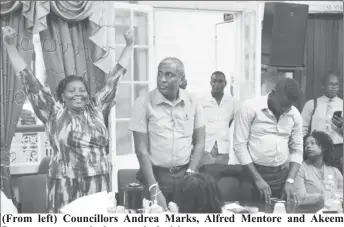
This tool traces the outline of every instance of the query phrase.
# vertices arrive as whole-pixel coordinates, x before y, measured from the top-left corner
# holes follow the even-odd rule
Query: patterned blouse
[[[108,132],[104,122],[104,117],[110,109],[115,103],[115,98],[119,79],[127,72],[121,65],[117,64],[113,71],[112,70],[106,78],[106,84],[100,91],[96,93],[89,104],[87,104],[84,112],[85,120],[78,118],[73,110],[65,108],[55,102],[51,94],[47,91],[33,74],[31,70],[27,68],[19,72],[24,88],[24,90],[30,101],[36,115],[43,123],[47,132],[53,152],[52,158],[49,167],[49,177],[58,179],[100,175],[108,173],[109,169],[109,165],[106,154],[106,147],[108,143]]]

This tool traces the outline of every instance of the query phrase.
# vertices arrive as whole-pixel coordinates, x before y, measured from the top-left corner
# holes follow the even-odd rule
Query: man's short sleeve
[[[148,126],[147,119],[146,96],[142,96],[142,97],[137,98],[132,108],[131,115],[131,117],[129,125],[129,130],[138,132],[147,133],[147,124]]]
[[[196,99],[195,98],[196,102],[196,107],[194,123],[194,129],[197,129],[202,127],[205,126],[204,112],[201,101]]]

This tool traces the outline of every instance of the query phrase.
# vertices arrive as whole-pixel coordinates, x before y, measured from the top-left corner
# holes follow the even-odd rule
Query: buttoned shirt
[[[289,161],[301,164],[303,159],[302,119],[298,110],[293,105],[288,112],[281,115],[278,121],[272,112],[268,108],[268,96],[263,96],[247,100],[237,112],[234,121],[234,151],[241,165],[245,165],[253,163],[265,166],[279,166]]]
[[[343,111],[343,100],[338,97],[333,98],[331,105],[332,105],[332,111],[328,113],[327,108],[329,102],[329,98],[325,96],[320,96],[322,97],[317,98],[317,106],[312,119],[311,131],[317,130],[318,131],[322,131],[328,133],[331,137],[335,145],[336,144],[343,144],[343,135],[340,129],[335,126],[331,121],[334,111]],[[314,109],[314,99],[307,101],[302,111],[303,125],[303,136],[307,135],[311,117]]]
[[[173,103],[165,98],[157,89],[149,92],[144,96],[139,97],[135,102],[133,107],[129,126],[129,130],[148,134],[149,140],[148,152],[153,166],[170,167],[184,165],[190,162],[191,154],[193,147],[192,139],[194,130],[204,127],[204,116],[202,107],[197,99],[189,94],[184,89],[179,89],[179,94],[177,100]]]
[[[224,94],[220,104],[218,104],[215,98],[210,94],[200,99],[204,112],[206,129],[205,148],[206,153],[211,151],[216,141],[217,142],[218,150],[218,154],[225,154],[229,153],[230,140],[229,135],[229,122],[234,119],[235,109],[235,104],[234,100],[231,96]]]

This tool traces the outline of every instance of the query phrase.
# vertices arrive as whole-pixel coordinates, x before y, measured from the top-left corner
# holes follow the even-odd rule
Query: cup
[[[145,213],[148,213],[150,208],[153,204],[153,202],[144,198],[143,201],[143,208],[145,211]]]
[[[273,213],[282,214],[286,214],[287,212],[286,213],[285,203],[279,202],[277,202],[274,207]]]
[[[131,210],[138,210],[143,209],[144,190],[143,186],[139,184],[135,183],[131,183],[127,185],[125,189],[125,197],[124,195],[125,202],[124,204],[126,209]]]

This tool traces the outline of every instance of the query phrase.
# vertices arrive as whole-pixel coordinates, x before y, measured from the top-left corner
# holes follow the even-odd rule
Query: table
[[[288,202],[290,203],[286,203],[286,212],[289,213],[309,213],[314,214],[318,212],[319,210],[323,209],[323,204],[307,205],[299,205],[294,203]],[[273,211],[275,203],[267,203],[264,201],[246,201],[244,202],[242,201],[238,204],[242,206],[257,207],[259,210],[259,212],[269,213],[273,213]],[[233,202],[226,202],[226,204],[231,203]]]

